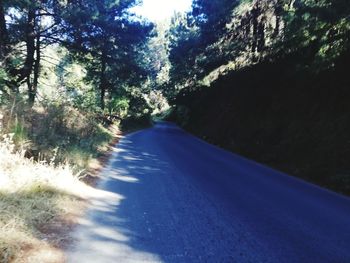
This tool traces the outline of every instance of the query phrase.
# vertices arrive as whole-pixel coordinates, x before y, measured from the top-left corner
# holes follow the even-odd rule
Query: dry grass
[[[87,198],[92,189],[80,181],[78,177],[74,175],[70,167],[66,165],[56,165],[46,162],[36,162],[24,157],[24,152],[14,150],[14,146],[10,136],[6,135],[0,142],[0,257],[0,262],[63,262],[63,255],[59,249],[70,239],[64,235],[72,225],[70,217],[78,211],[82,211],[82,199]]]
[[[112,126],[108,129],[97,121],[93,113],[84,113],[65,105],[50,105],[30,108],[19,101],[13,103],[11,107],[0,107],[0,263],[15,262],[64,262],[63,249],[72,242],[69,234],[74,226],[78,217],[83,213],[87,200],[102,193],[82,182],[80,177],[85,176],[85,181],[92,185],[97,179],[93,175],[98,172],[104,159],[109,157],[103,154],[109,151],[109,144],[118,132],[117,125]]]
[[[98,157],[108,145],[113,138],[113,134],[109,131],[108,125],[102,125],[102,121],[98,119],[95,113],[89,112],[83,112],[69,105],[63,104],[57,105],[55,104],[28,106],[23,101],[19,100],[10,105],[0,107],[0,125],[3,129],[3,133],[14,133],[14,139],[17,150],[23,147],[26,149],[26,157],[33,157],[37,160],[42,159],[50,160],[54,157],[56,163],[69,162],[73,168],[75,173],[86,168],[92,160]]]

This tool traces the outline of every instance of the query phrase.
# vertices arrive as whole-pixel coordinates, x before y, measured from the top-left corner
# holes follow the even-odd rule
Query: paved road
[[[306,183],[212,146],[186,133],[174,125],[160,122],[153,128],[126,136],[118,146],[108,166],[103,172],[104,178],[99,187],[108,192],[108,196],[95,199],[89,211],[74,235],[77,240],[76,245],[68,254],[68,262],[257,262],[308,262],[350,263],[350,199]]]

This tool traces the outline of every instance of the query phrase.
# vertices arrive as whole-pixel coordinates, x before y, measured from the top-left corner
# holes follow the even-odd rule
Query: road
[[[171,123],[158,123],[155,127],[128,135],[118,144],[108,165],[102,173],[104,178],[98,186],[110,195],[96,198],[74,233],[76,241],[72,249],[67,252],[68,262],[225,262],[293,262],[300,263],[321,262],[350,263],[350,199],[294,178],[208,144],[187,133]]]

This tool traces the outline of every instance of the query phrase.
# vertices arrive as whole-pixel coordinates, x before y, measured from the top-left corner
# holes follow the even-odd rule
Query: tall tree
[[[40,66],[42,47],[58,42],[53,37],[59,35],[57,16],[52,12],[54,5],[58,1],[52,0],[39,1],[35,0],[26,0],[6,1],[2,0],[0,3],[0,58],[4,68],[10,77],[6,81],[7,86],[13,92],[17,94],[21,85],[26,84],[28,92],[28,100],[32,105],[35,99],[38,85],[38,81],[40,74]],[[41,22],[45,17],[45,26]],[[8,19],[4,19],[7,15]]]
[[[69,48],[74,51],[77,57],[86,63],[89,74],[88,78],[94,82],[98,87],[100,94],[100,105],[103,110],[105,108],[106,92],[113,93],[118,86],[118,82],[135,80],[141,75],[142,71],[137,60],[140,46],[146,42],[147,36],[153,27],[149,24],[135,19],[126,11],[135,4],[135,0],[126,0],[122,1],[110,0],[99,1],[95,0],[86,2],[70,2],[63,11],[62,15],[64,22],[64,26],[67,31],[66,35]]]
[[[8,45],[8,34],[6,24],[5,15],[5,11],[4,0],[0,0],[0,61],[3,61],[7,53]]]

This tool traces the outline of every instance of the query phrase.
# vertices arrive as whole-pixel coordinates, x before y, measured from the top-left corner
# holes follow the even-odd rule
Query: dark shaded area
[[[130,116],[122,120],[121,119],[120,127],[123,133],[128,133],[136,131],[142,129],[147,128],[152,126],[152,123],[151,116],[146,114],[147,115],[137,116]]]
[[[350,53],[343,54],[334,64],[332,68],[319,71],[308,69],[308,65],[313,56],[311,48],[309,48],[271,62],[263,62],[245,69],[233,72],[226,76],[219,79],[209,88],[203,87],[191,92],[186,90],[178,96],[176,101],[177,109],[170,118],[182,124],[185,128],[210,142],[258,161],[342,193],[350,194],[350,103],[350,80],[348,71],[350,64]],[[305,63],[300,65],[300,60]]]

